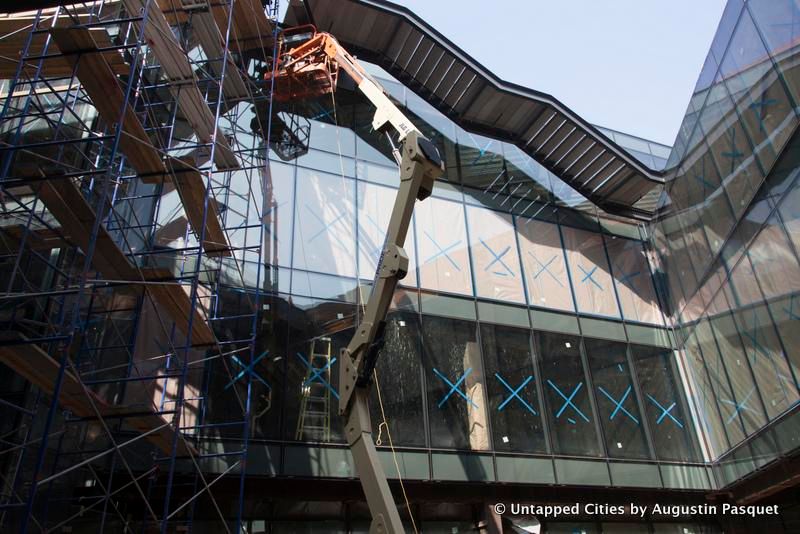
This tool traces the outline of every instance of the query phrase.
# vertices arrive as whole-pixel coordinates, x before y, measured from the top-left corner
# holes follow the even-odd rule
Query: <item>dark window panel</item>
[[[631,345],[632,354],[634,359],[649,428],[657,457],[662,460],[679,461],[702,461],[698,443],[681,384],[674,355],[671,350],[645,346]]]
[[[390,444],[387,432],[391,432],[391,439],[394,446],[425,446],[425,433],[421,431],[424,423],[424,413],[420,369],[421,359],[419,343],[420,328],[417,314],[397,313],[388,319],[384,335],[384,345],[380,353],[377,366],[377,382],[371,393],[371,413],[373,437],[377,441],[379,437],[382,445],[386,446]],[[384,413],[388,428],[381,427]],[[378,400],[378,388],[383,407],[383,415]]]
[[[651,454],[646,440],[641,413],[626,354],[627,348],[626,344],[612,341],[585,339],[585,346],[592,375],[595,396],[603,428],[607,451],[610,457],[619,458],[650,458]]]
[[[423,344],[424,364],[427,387],[427,399],[432,447],[480,450],[490,449],[488,421],[485,398],[485,381],[475,323],[438,317],[423,317]]]
[[[530,330],[483,324],[480,331],[486,369],[489,408],[492,420],[494,448],[499,451],[528,452],[547,452],[541,412],[537,393],[538,383],[530,351]]]
[[[534,337],[535,341],[535,352],[541,361],[542,381],[547,415],[550,427],[551,439],[554,453],[566,455],[597,456],[601,454],[594,421],[595,416],[589,400],[590,391],[580,354],[580,342],[579,337],[552,333],[537,332]]]

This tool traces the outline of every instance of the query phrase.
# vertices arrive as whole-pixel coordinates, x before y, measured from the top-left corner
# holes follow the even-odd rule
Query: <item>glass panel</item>
[[[729,286],[735,294],[737,302],[739,306],[746,306],[762,300],[762,295],[758,285],[750,258],[750,252],[745,250],[745,254],[733,269],[730,275]]]
[[[574,289],[578,310],[582,312],[607,316],[620,317],[602,237],[600,234],[562,226],[565,247]]]
[[[800,289],[800,266],[784,233],[777,217],[772,216],[748,249],[748,254],[754,271],[765,297],[769,299],[774,297],[781,296]],[[797,206],[789,207],[784,201],[782,208],[788,210],[797,210]]]
[[[603,425],[606,448],[610,457],[617,458],[652,458],[645,436],[637,396],[635,392],[627,359],[626,344],[617,342],[586,339],[584,340],[595,389],[595,396],[601,421]]]
[[[727,314],[712,317],[711,321],[720,353],[722,357],[733,392],[733,396],[720,395],[719,402],[725,404],[731,411],[731,418],[737,414],[741,417],[748,435],[753,433],[767,422],[759,393],[756,388],[750,367],[750,363],[742,345],[742,342],[731,315]]]
[[[727,3],[723,12],[715,35],[711,45],[711,51],[717,59],[721,59],[730,40],[736,24],[744,4],[744,0],[732,0]]]
[[[563,310],[574,311],[571,288],[566,268],[566,264],[557,225],[531,219],[517,218],[517,225],[520,248],[524,267],[529,301],[531,305],[547,307]]]
[[[795,251],[800,250],[800,185],[796,184],[784,197],[778,209],[782,221],[787,234],[793,245]],[[798,290],[800,287],[794,286],[790,290]]]
[[[800,301],[799,294],[796,292],[789,296],[769,302],[769,308],[781,339],[783,347],[787,354],[796,380],[800,375],[800,328],[798,328],[798,321],[800,321]]]
[[[310,119],[311,130],[309,137],[309,147],[333,153],[353,157],[355,153],[355,135],[349,124],[348,117],[349,113],[338,113],[328,105],[329,109],[324,109]],[[335,127],[336,120],[342,126]]]
[[[741,410],[737,401],[738,397],[732,388],[724,362],[725,356],[721,354],[713,331],[710,322],[706,319],[697,325],[696,330],[701,350],[716,398],[725,430],[732,445],[739,443],[745,438],[742,419]],[[749,397],[745,402],[746,406],[750,407],[749,403],[753,403],[757,400]]]
[[[774,418],[795,404],[799,397],[792,373],[777,336],[767,309],[763,304],[746,310],[739,310],[735,313],[736,325],[742,340],[746,357],[751,367],[769,418]]]
[[[464,185],[473,186],[485,191],[495,193],[509,187],[510,179],[507,175],[502,154],[502,147],[499,141],[474,134],[458,129],[457,133],[461,167],[461,178]]]
[[[296,218],[294,236],[293,266],[297,268],[352,277],[356,277],[356,269],[354,180],[346,179],[333,175],[298,168],[296,203]]]
[[[467,206],[467,215],[471,249],[477,296],[481,297],[512,302],[525,303],[516,241],[513,223],[510,215],[500,213],[485,209]]]
[[[601,452],[593,419],[594,415],[589,398],[590,393],[581,357],[578,337],[551,333],[535,332],[535,352],[541,361],[542,379],[545,401],[554,453],[568,455],[599,456]]]
[[[690,373],[693,380],[693,394],[701,425],[705,431],[713,456],[718,456],[730,448],[727,427],[722,424],[723,418],[727,420],[730,415],[730,411],[720,414],[720,406],[717,402],[718,390],[721,389],[728,394],[730,390],[725,376],[720,377],[718,372],[719,364],[719,358],[715,345],[707,349],[712,356],[708,356],[710,369],[706,368],[705,355],[708,339],[711,335],[707,321],[704,320],[696,326],[691,337],[686,341],[685,346]],[[740,425],[734,425],[731,430],[735,433],[733,437],[738,443],[743,437]]]
[[[384,245],[392,210],[398,190],[360,182],[357,185],[358,211],[358,220],[359,276],[363,279],[373,280],[379,259]],[[404,248],[409,259],[409,270],[407,276],[401,281],[401,285],[416,286],[416,248],[414,240],[413,223],[412,218],[412,225],[409,229],[405,242]]]
[[[415,210],[417,242],[419,257],[419,282],[423,288],[462,294],[472,295],[472,279],[469,262],[463,205],[435,198],[430,198],[416,205]]]
[[[263,247],[264,262],[268,264],[291,267],[291,241],[293,218],[294,168],[286,165],[270,162],[270,173],[264,173],[267,183],[265,203],[264,224],[264,238],[267,246]],[[226,226],[231,224],[227,221]]]
[[[800,102],[800,65],[797,61],[795,45],[800,37],[800,7],[794,0],[750,0],[749,7],[755,21],[792,94],[796,106]]]
[[[451,319],[425,316],[423,320],[423,349],[426,378],[429,420],[432,447],[480,450],[489,450],[490,443],[485,396],[485,378],[477,339],[475,323]]]
[[[615,282],[624,317],[629,320],[653,324],[664,324],[658,303],[645,250],[642,242],[616,237],[612,237],[607,240],[608,253],[612,261]]]
[[[421,360],[419,343],[420,337],[420,328],[417,314],[395,313],[389,317],[384,334],[384,344],[379,356],[376,373],[378,387],[373,387],[371,394],[371,414],[373,438],[385,446],[392,444],[396,446],[425,446],[425,433],[420,431],[424,422],[420,366]],[[383,415],[378,400],[379,392],[383,408]],[[382,429],[381,424],[384,420],[384,413],[387,424]],[[391,442],[388,435],[391,431]]]
[[[356,306],[295,297],[292,301],[298,312],[288,324],[289,342],[286,358],[286,380],[284,423],[284,435],[286,439],[316,442],[343,441],[342,422],[338,415],[339,379],[339,351],[347,346],[354,332],[353,325]]]
[[[741,121],[754,146],[764,169],[768,169],[776,159],[777,155],[788,139],[797,120],[792,106],[768,55],[760,36],[747,11],[744,10],[730,47],[721,66],[726,85],[735,103]]]
[[[631,345],[632,354],[634,358],[649,427],[657,457],[662,460],[681,461],[701,461],[696,437],[680,381],[674,354],[671,350],[635,345]]]
[[[531,452],[546,452],[546,446],[541,418],[533,360],[530,353],[530,330],[482,324],[480,332],[488,380],[489,406],[492,416],[494,444],[494,449],[498,451]]]

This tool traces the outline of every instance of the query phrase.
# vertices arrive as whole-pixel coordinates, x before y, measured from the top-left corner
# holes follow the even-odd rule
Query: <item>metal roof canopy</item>
[[[654,188],[664,182],[663,173],[649,169],[552,96],[501,80],[406,8],[380,0],[292,0],[286,19],[287,24],[314,23],[318,29],[333,34],[351,53],[382,67],[464,129],[513,143],[605,211],[629,217],[649,218],[651,214],[634,207],[635,203]]]

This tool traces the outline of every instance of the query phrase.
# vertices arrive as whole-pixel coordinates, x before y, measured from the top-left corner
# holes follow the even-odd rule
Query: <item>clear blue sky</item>
[[[725,4],[723,0],[393,0],[411,10],[502,79],[551,94],[592,123],[672,145]]]

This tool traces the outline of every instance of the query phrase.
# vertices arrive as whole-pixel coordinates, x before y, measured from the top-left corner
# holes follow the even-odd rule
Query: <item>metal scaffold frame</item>
[[[9,422],[0,425],[0,530],[51,531],[70,525],[93,525],[98,531],[129,532],[189,530],[199,503],[208,504],[223,531],[241,533],[247,456],[255,396],[251,369],[265,351],[259,344],[270,283],[267,268],[276,246],[264,226],[272,205],[269,149],[243,124],[255,103],[266,102],[269,112],[258,128],[269,140],[272,122],[271,87],[253,83],[251,74],[274,56],[278,27],[278,0],[264,6],[257,0],[104,0],[0,16],[0,291],[0,363],[13,371],[0,387],[0,409]],[[240,411],[209,419],[209,393],[217,376],[230,387]],[[233,512],[214,497],[217,481],[238,475],[238,508]]]

